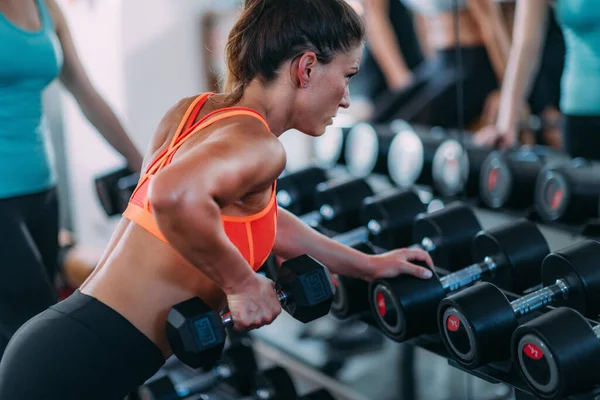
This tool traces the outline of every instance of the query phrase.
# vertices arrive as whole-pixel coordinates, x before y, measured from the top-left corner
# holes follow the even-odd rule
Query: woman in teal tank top
[[[566,51],[565,64],[561,80],[561,90],[560,107],[564,116],[563,129],[563,147],[572,157],[582,157],[590,159],[600,160],[600,1],[596,0],[527,0],[517,2],[513,41],[503,87],[499,116],[495,127],[486,127],[477,137],[479,143],[496,144],[503,148],[511,147],[516,141],[516,126],[518,118],[518,111],[531,86],[532,79],[539,66],[540,54],[543,42],[543,34],[548,18],[549,12],[553,11],[564,36]]]
[[[54,0],[0,0],[0,162],[0,260],[0,358],[11,336],[23,323],[55,302],[53,283],[56,270],[58,251],[58,207],[54,173],[49,152],[49,134],[42,107],[42,92],[57,76],[73,96],[88,119],[117,151],[124,156],[132,170],[141,170],[142,157],[126,134],[114,113],[93,87],[79,61],[65,19]]]

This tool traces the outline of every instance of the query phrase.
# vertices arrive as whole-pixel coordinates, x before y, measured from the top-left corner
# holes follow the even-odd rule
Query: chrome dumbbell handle
[[[517,317],[521,317],[545,306],[553,302],[557,298],[561,296],[565,299],[569,293],[570,287],[566,280],[562,279],[558,279],[555,283],[551,285],[531,293],[512,302],[511,305]]]
[[[497,268],[497,265],[491,257],[486,257],[483,261],[464,268],[460,270],[445,276],[440,279],[442,286],[446,292],[453,292],[475,281],[479,280],[482,275],[487,272],[492,271]]]

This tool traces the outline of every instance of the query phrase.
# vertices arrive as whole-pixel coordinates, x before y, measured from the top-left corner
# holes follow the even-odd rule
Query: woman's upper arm
[[[56,33],[59,39],[63,53],[63,66],[60,77],[61,81],[70,92],[77,98],[88,90],[92,89],[91,83],[82,65],[78,55],[67,23],[63,13],[55,0],[45,0],[49,10],[55,26]]]
[[[232,203],[261,186],[270,184],[279,176],[285,165],[285,151],[277,138],[265,129],[261,122],[251,117],[236,117],[216,128],[210,137],[181,154],[155,176],[150,193],[150,200],[154,207],[178,205],[188,205],[193,207],[197,204],[209,200],[214,200],[222,207]]]

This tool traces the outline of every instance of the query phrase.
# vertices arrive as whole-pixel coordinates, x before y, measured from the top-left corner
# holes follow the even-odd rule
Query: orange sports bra
[[[267,122],[259,113],[251,109],[239,107],[230,107],[217,110],[208,114],[195,123],[193,123],[204,104],[213,93],[206,93],[197,97],[187,110],[169,146],[159,153],[141,176],[137,186],[132,195],[123,216],[136,223],[167,244],[168,242],[159,229],[152,212],[147,195],[150,180],[163,168],[170,163],[175,153],[188,138],[216,122],[232,116],[246,115],[258,118],[269,129]],[[277,208],[274,181],[270,199],[267,206],[261,211],[255,214],[243,217],[222,215],[221,219],[226,233],[228,237],[255,271],[259,269],[266,260],[271,251],[275,240],[277,220]]]

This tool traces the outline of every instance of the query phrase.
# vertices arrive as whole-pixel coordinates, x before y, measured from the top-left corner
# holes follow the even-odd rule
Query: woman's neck
[[[293,107],[293,99],[290,92],[280,84],[274,83],[266,87],[256,81],[252,81],[245,89],[242,97],[236,106],[247,107],[255,110],[264,116],[270,128],[272,133],[278,137],[286,131],[291,129],[291,118]]]

